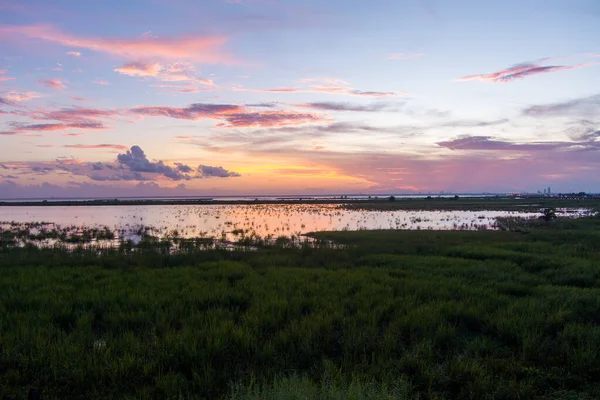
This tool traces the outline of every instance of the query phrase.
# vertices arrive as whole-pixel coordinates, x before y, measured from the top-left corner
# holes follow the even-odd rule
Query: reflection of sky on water
[[[158,230],[153,234],[163,235],[176,230],[181,237],[225,237],[232,240],[253,234],[263,237],[268,235],[279,236],[287,236],[301,234],[313,231],[336,230],[411,229],[436,229],[434,230],[492,228],[497,216],[536,216],[541,214],[497,211],[373,211],[340,209],[337,205],[289,204],[277,204],[275,205],[211,205],[93,206],[43,207],[0,207],[0,221],[33,222],[50,222],[63,226],[75,225],[93,227],[106,226],[119,231],[134,232],[141,226],[152,226]]]

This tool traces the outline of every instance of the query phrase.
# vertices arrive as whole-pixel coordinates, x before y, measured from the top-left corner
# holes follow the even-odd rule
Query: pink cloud
[[[305,87],[284,87],[268,89],[248,89],[240,87],[233,87],[232,90],[237,91],[259,92],[268,93],[323,93],[339,95],[366,97],[378,98],[402,95],[408,93],[404,91],[387,92],[371,91],[363,91],[352,88],[347,82],[339,79],[325,78],[319,79],[304,79],[299,82],[305,84]]]
[[[35,120],[57,120],[65,122],[74,122],[89,121],[98,118],[111,118],[121,115],[117,110],[107,110],[95,109],[80,107],[73,107],[50,111],[43,110],[41,111],[34,111],[24,115],[26,115]]]
[[[116,72],[126,75],[134,77],[157,77],[163,68],[160,63],[150,63],[146,64],[142,63],[131,63],[123,66],[114,70]]]
[[[516,191],[536,188],[541,179],[540,174],[567,173],[571,168],[575,168],[568,178],[561,182],[566,188],[592,188],[598,185],[600,178],[597,173],[599,147],[588,142],[584,148],[577,148],[575,143],[513,143],[506,140],[490,138],[476,138],[461,141],[448,141],[447,145],[458,150],[454,151],[432,147],[416,154],[391,145],[386,149],[377,148],[369,149],[368,143],[361,149],[346,152],[322,147],[321,143],[306,144],[296,141],[284,142],[287,134],[294,138],[302,138],[302,132],[318,132],[319,127],[305,129],[294,127],[272,130],[273,141],[265,145],[265,132],[255,132],[251,135],[217,135],[196,140],[181,140],[196,147],[214,150],[224,154],[247,154],[262,158],[278,157],[308,167],[329,167],[343,175],[365,180],[359,191],[370,192],[388,192],[400,189],[422,191]],[[483,149],[496,150],[496,153],[479,151]]]
[[[97,80],[93,80],[92,82],[97,84],[105,86],[110,85],[110,83],[108,81],[100,79],[95,79]]]
[[[195,69],[192,65],[184,63],[176,63],[164,67],[163,73],[157,77],[164,81],[176,82],[183,81],[192,81],[192,82],[208,86],[214,86],[214,82],[210,79],[200,78],[195,75]]]
[[[49,111],[37,109],[33,111],[20,112],[16,112],[17,115],[27,117],[33,120],[40,121],[58,121],[60,122],[39,123],[35,124],[29,123],[13,122],[9,123],[14,133],[22,133],[34,131],[43,131],[47,132],[62,131],[73,129],[96,130],[109,129],[100,119],[105,118],[112,118],[121,114],[117,111],[111,110],[102,110],[77,107]]]
[[[223,104],[193,104],[184,108],[179,108],[163,106],[149,107],[136,107],[131,109],[131,112],[141,115],[169,117],[178,119],[193,120],[210,118],[214,119],[218,119],[225,115],[242,112],[244,111],[243,106]]]
[[[225,122],[216,125],[220,127],[232,127],[245,128],[254,127],[258,128],[269,127],[278,127],[294,125],[312,124],[316,123],[325,122],[326,120],[314,114],[306,114],[282,111],[267,111],[263,112],[247,112],[228,115]]]
[[[79,122],[77,123],[58,123],[36,124],[13,124],[13,128],[16,133],[26,132],[31,131],[45,131],[43,132],[61,131],[71,129],[79,129],[102,130],[108,128],[100,122]]]
[[[25,26],[5,25],[0,27],[0,36],[25,37],[55,43],[64,46],[87,49],[92,51],[104,53],[123,58],[138,60],[158,59],[163,60],[186,60],[209,64],[232,64],[236,61],[233,57],[226,53],[223,47],[228,37],[215,35],[192,35],[177,37],[152,37],[146,36],[130,38],[86,38],[68,34],[48,25],[37,25]]]
[[[66,86],[58,79],[53,79],[49,80],[40,80],[37,82],[49,88],[54,89],[66,89]]]
[[[70,55],[76,57],[80,57],[81,55],[81,53],[77,51],[70,51],[65,54]]]
[[[213,80],[197,77],[195,69],[193,65],[186,63],[175,63],[167,65],[163,65],[159,63],[145,63],[137,62],[127,64],[114,70],[114,71],[124,75],[135,77],[150,78],[165,82],[185,82],[184,86],[171,85],[167,86],[152,85],[156,87],[170,87],[181,93],[194,93],[202,90],[199,86],[215,87]]]
[[[598,64],[599,63],[587,63],[568,66],[542,66],[536,63],[522,63],[515,66],[491,73],[465,76],[457,79],[457,81],[466,81],[477,80],[498,83],[506,83],[518,79],[522,79],[529,76],[558,71],[575,69]]]
[[[10,81],[11,80],[15,80],[15,78],[13,77],[3,76],[5,77],[0,77],[0,82]]]
[[[40,97],[40,94],[36,92],[17,92],[11,91],[4,95],[5,99],[11,102],[25,102]]]
[[[297,151],[288,153],[292,157],[297,156],[305,163],[311,162],[315,165],[326,165],[336,168],[346,175],[367,179],[373,185],[367,190],[384,191],[401,187],[412,187],[419,191],[437,191],[441,190],[466,191],[517,191],[531,189],[538,186],[542,175],[557,173],[564,173],[572,168],[591,167],[590,171],[584,173],[579,170],[572,173],[561,183],[573,187],[596,187],[600,181],[597,172],[597,151],[580,152],[576,151],[566,151],[561,153],[559,163],[556,151],[550,148],[544,149],[529,149],[530,153],[519,157],[501,158],[479,153],[461,154],[433,159],[416,156],[380,153],[347,153],[320,151],[307,152]],[[285,152],[277,151],[281,156]],[[400,176],[398,171],[405,171]]]
[[[104,111],[91,109],[89,114],[86,112],[89,110],[81,107],[68,108],[55,110],[48,110],[43,107],[36,107],[35,109],[31,110],[18,111],[14,113],[19,116],[28,118],[37,121],[44,121],[55,120],[66,123],[77,122],[83,122],[92,120],[95,116],[95,113],[101,113]],[[21,123],[14,122],[15,125]]]
[[[188,120],[213,119],[222,120],[216,126],[226,128],[235,127],[239,128],[260,127],[277,127],[318,123],[328,121],[317,114],[309,113],[300,113],[288,111],[257,111],[251,108],[236,105],[220,104],[193,104],[185,108],[163,107],[137,107],[130,110],[134,114],[159,117],[167,117]]]
[[[63,147],[67,148],[84,149],[108,149],[123,150],[127,150],[128,148],[129,147],[123,145],[109,144],[105,144],[87,145],[80,144],[76,145],[64,145]]]

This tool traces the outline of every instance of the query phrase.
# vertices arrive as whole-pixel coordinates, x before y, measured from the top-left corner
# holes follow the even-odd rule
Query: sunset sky
[[[104,0],[0,0],[0,198],[125,196],[315,194],[335,193],[492,192],[536,191],[551,186],[554,192],[600,192],[600,4],[598,0],[509,0],[502,2],[454,0],[317,0]]]

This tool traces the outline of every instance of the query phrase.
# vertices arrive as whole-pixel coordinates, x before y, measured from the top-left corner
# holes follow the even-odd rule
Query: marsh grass
[[[279,377],[267,384],[260,384],[251,380],[247,385],[233,384],[228,400],[304,400],[309,399],[332,400],[384,400],[395,399],[400,400],[417,399],[410,392],[409,385],[401,381],[391,385],[374,382],[365,383],[357,380],[342,384],[337,383],[326,378],[319,382],[315,382],[309,378],[293,375]]]
[[[42,388],[45,398],[97,399],[142,398],[181,399],[417,398],[428,399],[588,399],[600,398],[600,218],[587,218],[524,226],[517,230],[473,232],[409,231],[322,232],[312,235],[317,240],[338,242],[346,247],[289,246],[283,241],[251,251],[194,248],[174,253],[155,242],[99,250],[87,248],[70,249],[2,246],[0,252],[0,395],[23,399],[30,387]]]

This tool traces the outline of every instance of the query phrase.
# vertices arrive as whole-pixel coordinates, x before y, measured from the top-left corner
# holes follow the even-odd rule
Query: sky
[[[553,192],[600,192],[600,3],[596,0],[507,0],[501,3],[476,0],[301,0],[108,0],[95,2],[76,0],[0,0],[0,198],[277,195],[472,192],[536,192],[550,186]]]

